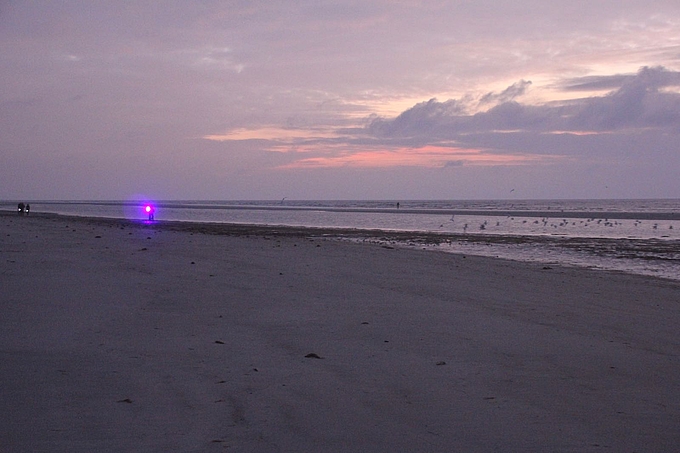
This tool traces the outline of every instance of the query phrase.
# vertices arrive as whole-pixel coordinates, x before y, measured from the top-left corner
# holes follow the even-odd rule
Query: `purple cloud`
[[[614,90],[604,96],[583,98],[565,102],[540,105],[527,105],[511,100],[524,93],[530,82],[518,82],[499,94],[489,93],[482,98],[483,103],[500,102],[487,110],[474,114],[469,114],[459,100],[440,102],[435,99],[417,104],[393,119],[376,118],[364,129],[368,135],[378,139],[408,139],[430,144],[454,140],[469,141],[465,137],[471,134],[515,133],[614,132],[626,129],[662,128],[678,133],[680,124],[680,94],[660,89],[680,85],[680,73],[660,67],[642,67],[636,75],[605,78],[595,81],[589,78],[582,84],[575,80],[569,81],[566,89],[572,90],[576,87],[613,85],[618,83]]]
[[[480,99],[480,104],[496,103],[509,102],[523,95],[532,83],[531,81],[522,80],[512,85],[500,93],[488,93]]]

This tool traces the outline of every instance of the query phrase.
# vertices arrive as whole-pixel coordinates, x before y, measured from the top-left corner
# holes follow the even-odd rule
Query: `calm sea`
[[[305,201],[284,199],[276,201],[155,201],[156,221],[168,220],[206,222],[346,228],[436,233],[446,235],[440,245],[408,243],[400,245],[545,263],[573,265],[651,275],[680,280],[680,199],[646,200],[512,200],[492,201]],[[103,201],[36,201],[31,203],[31,210],[71,215],[139,219],[145,218],[141,202]],[[16,209],[16,203],[2,202],[0,209]]]

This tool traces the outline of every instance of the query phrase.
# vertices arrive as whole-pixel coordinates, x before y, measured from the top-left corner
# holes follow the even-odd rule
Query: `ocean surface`
[[[680,280],[680,199],[644,200],[564,200],[406,201],[306,201],[284,199],[275,201],[155,201],[155,221],[167,220],[290,226],[350,228],[364,230],[407,231],[441,235],[441,241],[422,243],[410,241],[392,245],[498,257],[525,261],[578,266],[656,276]],[[32,212],[46,212],[71,215],[145,220],[144,203],[136,201],[30,201]],[[16,202],[0,202],[0,210],[16,210]],[[380,241],[373,235],[365,240]]]

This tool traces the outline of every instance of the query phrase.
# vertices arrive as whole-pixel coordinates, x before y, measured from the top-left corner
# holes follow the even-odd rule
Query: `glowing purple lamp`
[[[153,221],[154,219],[154,210],[153,206],[149,205],[146,205],[144,209],[145,211],[148,215],[148,219],[149,221]]]

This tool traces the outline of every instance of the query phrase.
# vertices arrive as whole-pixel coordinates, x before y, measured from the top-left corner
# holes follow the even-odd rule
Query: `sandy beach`
[[[680,283],[656,278],[332,240],[332,232],[300,229],[138,222],[36,215],[25,217],[0,212],[0,452],[455,452],[493,451],[654,452],[677,451],[680,440]]]

